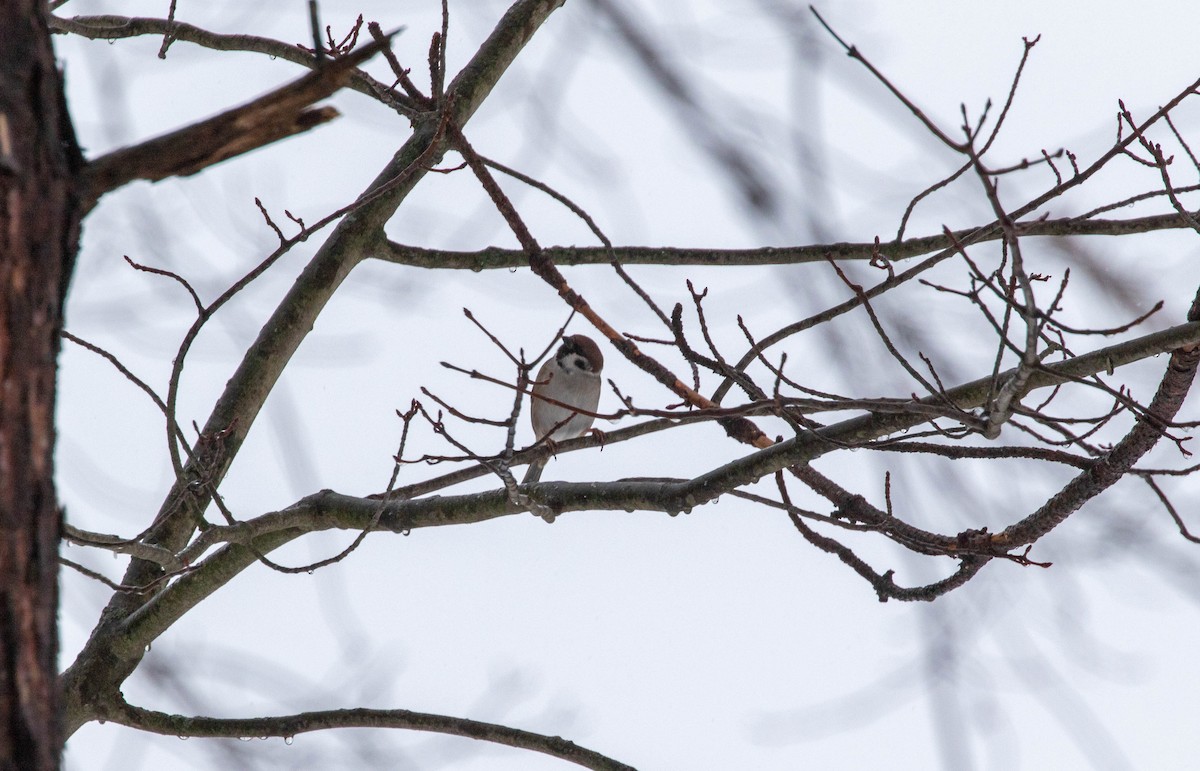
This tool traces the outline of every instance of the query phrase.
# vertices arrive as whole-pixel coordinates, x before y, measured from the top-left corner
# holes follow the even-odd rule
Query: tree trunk
[[[53,483],[53,467],[56,367],[63,296],[77,246],[79,209],[74,187],[80,159],[65,107],[46,22],[45,0],[6,0],[0,3],[0,769],[58,769],[61,738],[56,693],[57,623],[57,555],[61,524]]]

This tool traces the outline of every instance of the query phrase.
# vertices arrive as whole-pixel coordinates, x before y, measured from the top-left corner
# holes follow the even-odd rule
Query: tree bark
[[[60,75],[55,66],[43,0],[16,0],[0,3],[0,769],[58,769],[61,743],[56,693],[57,635],[57,556],[61,522],[53,482],[54,419],[56,368],[63,299],[77,247],[79,212],[76,184],[80,167],[78,150],[65,107]]]

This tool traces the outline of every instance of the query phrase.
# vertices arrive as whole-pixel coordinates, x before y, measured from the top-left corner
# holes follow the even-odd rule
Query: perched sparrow
[[[595,342],[584,334],[564,337],[561,345],[552,358],[544,363],[537,374],[530,411],[532,425],[537,441],[548,437],[551,442],[579,437],[585,434],[593,423],[594,417],[538,398],[545,397],[581,410],[594,412],[598,405],[601,388],[600,373],[603,367],[603,355]],[[541,475],[546,459],[531,462],[522,484],[537,482]]]

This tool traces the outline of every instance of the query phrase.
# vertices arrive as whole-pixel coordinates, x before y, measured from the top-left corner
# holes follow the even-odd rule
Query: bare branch
[[[543,253],[557,264],[566,266],[608,264],[615,258],[625,265],[687,265],[720,266],[781,265],[823,262],[830,257],[839,260],[872,260],[881,252],[890,260],[897,261],[952,248],[956,239],[963,243],[974,233],[974,243],[1000,239],[1003,233],[980,227],[953,231],[953,237],[944,234],[882,243],[840,243],[790,247],[765,247],[753,249],[707,249],[663,247],[614,246],[610,252],[608,247],[542,247]],[[370,256],[393,263],[433,269],[488,270],[517,268],[529,264],[525,251],[492,247],[470,252],[433,249],[400,244],[389,240]],[[1191,227],[1189,223],[1175,212],[1120,220],[1069,218],[1014,223],[1015,231],[1021,236],[1075,236],[1092,235],[1119,236]]]
[[[116,553],[126,554],[161,565],[166,571],[175,572],[183,570],[186,566],[177,556],[165,549],[140,542],[135,539],[127,539],[119,536],[85,531],[64,522],[64,540],[83,546],[95,547]]]
[[[104,706],[102,718],[128,727],[169,736],[245,738],[250,737],[279,737],[289,741],[298,734],[338,728],[386,728],[423,731],[474,739],[537,752],[598,771],[632,771],[632,767],[558,737],[541,735],[501,725],[448,716],[402,710],[385,710],[364,708],[307,712],[285,716],[245,718],[220,718],[176,715],[139,708],[122,701]]]
[[[88,38],[113,40],[144,36],[170,35],[172,39],[195,44],[212,50],[225,51],[240,51],[260,53],[315,69],[320,61],[319,57],[305,50],[303,46],[254,35],[216,33],[182,22],[153,18],[110,15],[78,16],[71,18],[51,17],[49,21],[51,29]],[[351,88],[374,98],[390,93],[397,97],[388,87],[361,71],[355,71],[349,83]]]

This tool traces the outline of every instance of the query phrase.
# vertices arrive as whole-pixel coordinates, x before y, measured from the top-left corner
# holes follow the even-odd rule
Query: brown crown
[[[604,362],[603,354],[597,344],[590,338],[584,335],[578,334],[564,337],[562,346],[565,350],[578,353],[586,358],[592,366],[592,370],[598,373],[602,370]]]

